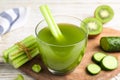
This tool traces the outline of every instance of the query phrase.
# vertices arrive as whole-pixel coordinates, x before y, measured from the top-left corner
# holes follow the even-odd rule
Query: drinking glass
[[[81,20],[75,17],[63,15],[58,15],[60,16],[54,16],[54,18],[57,24],[63,24],[65,23],[74,25],[78,27],[83,33],[82,32],[79,36],[79,34],[76,34],[76,36],[81,37],[82,37],[78,42],[69,44],[61,45],[49,43],[43,40],[39,37],[39,32],[44,28],[48,26],[45,20],[41,20],[37,25],[35,29],[35,33],[37,38],[37,40],[39,44],[39,48],[41,57],[44,63],[48,69],[51,73],[59,75],[63,75],[72,71],[78,66],[82,59],[82,58],[84,55],[85,50],[87,42],[88,36],[88,31],[87,27],[86,27],[79,25],[83,22]],[[75,37],[70,35],[68,35],[72,38],[71,39]],[[75,33],[76,33],[75,31],[74,35]],[[49,38],[49,35],[48,36]]]

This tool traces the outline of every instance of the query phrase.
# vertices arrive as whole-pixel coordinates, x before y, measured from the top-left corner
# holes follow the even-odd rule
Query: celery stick
[[[17,60],[18,62],[25,58],[29,58],[28,57],[24,51],[23,54],[13,59],[14,58],[9,58],[10,62]],[[35,49],[28,53],[32,56],[34,53],[34,52],[38,50],[36,47]]]
[[[17,64],[21,63],[21,61],[22,61],[27,58],[28,58],[24,53],[23,55],[22,55],[19,57],[13,60],[10,60],[10,64],[14,65],[14,64],[18,65]],[[31,56],[32,56],[32,55],[31,54]],[[28,60],[29,60],[30,59],[28,59]]]
[[[9,48],[3,51],[3,54],[4,62],[8,62],[8,54],[13,51],[17,50],[18,53],[19,50],[17,45],[14,45]],[[30,42],[35,40],[36,41],[36,39],[34,38],[35,37],[31,35],[29,36],[23,40],[21,41],[24,45],[25,43],[25,46],[30,46],[29,43]],[[32,45],[31,42],[30,44]]]
[[[10,52],[13,51],[17,50],[18,52],[18,48],[17,47],[19,46],[16,45],[14,46],[13,46],[3,51],[3,54],[4,62],[7,62],[8,64],[9,60],[9,58],[8,60]]]
[[[23,58],[19,59],[19,58],[14,60],[14,61],[11,62],[11,64],[12,64],[14,68],[18,68],[24,64],[28,61],[29,61],[28,57],[26,56],[22,59]],[[38,55],[39,54],[39,50],[37,48],[35,49],[31,52],[32,56],[31,54],[32,58]]]
[[[47,5],[44,5],[40,6],[40,8],[41,12],[45,19],[47,23],[49,28],[50,28],[50,30],[53,35],[57,40],[61,41],[65,38],[64,37],[61,32],[53,17],[51,12],[48,6]]]
[[[27,58],[26,58],[22,60],[18,63],[17,64],[13,63],[12,64],[14,68],[18,68],[30,60]],[[38,53],[36,53],[32,56],[34,57],[38,55]]]
[[[18,50],[14,51],[9,54],[9,58],[12,58],[17,57],[23,54],[25,53],[23,52],[25,51],[21,50],[17,53],[16,51]],[[37,43],[33,43],[33,44],[34,45],[30,46],[27,47],[29,51],[31,51],[35,48],[39,46],[38,45]]]
[[[4,61],[8,63],[9,62],[9,58],[8,60],[9,57],[9,54],[13,54],[16,53],[21,52],[18,46],[19,45],[14,45],[9,48],[3,51],[3,55]],[[27,47],[31,46],[35,43],[33,42],[36,42],[36,38],[33,36],[31,35],[25,38],[25,39],[21,41],[22,43],[23,44]]]
[[[13,53],[9,54],[9,58],[10,60],[14,60],[14,59],[18,58],[24,54],[25,55],[27,54],[23,51],[20,51],[22,52],[11,54]],[[30,52],[34,49],[38,47],[38,44],[34,44],[34,45],[28,48],[29,50],[30,48]]]
[[[33,40],[35,42],[36,42],[36,38],[33,36],[31,35],[29,36],[20,42],[22,42],[22,45],[23,43],[26,47],[32,45]],[[16,48],[20,48],[16,45],[14,45],[12,46],[4,51],[3,51],[5,54],[5,56],[7,52],[8,54],[10,51],[14,51],[14,48],[16,51]],[[31,43],[31,41],[32,41],[32,42]]]
[[[6,62],[10,63],[12,65],[16,68],[20,67],[21,66],[26,63],[26,62],[30,60],[22,48],[24,48],[24,47],[28,49],[29,50],[30,48],[30,51],[27,52],[32,55],[30,56],[33,58],[37,55],[39,54],[38,45],[38,44],[35,37],[31,35],[31,36],[26,37],[25,39],[20,42],[20,46],[18,42],[18,45],[16,44],[12,46],[4,51],[3,52],[3,57],[5,61]]]
[[[23,54],[25,54],[23,50],[22,49],[20,50],[19,48],[17,52],[17,50],[12,52],[10,52],[9,57],[9,58],[13,58],[13,59]],[[31,46],[27,47],[29,51],[30,51],[37,47],[37,43],[36,45],[35,43],[30,47]]]
[[[37,43],[37,41],[35,37],[31,36],[27,38],[28,39],[24,38],[26,39],[20,42],[25,45],[27,47],[31,46],[35,43]]]
[[[27,57],[27,55],[24,52],[21,52],[20,54],[23,53],[23,54],[16,57],[13,57],[11,56],[9,57],[9,63],[12,64],[12,61],[16,60],[16,59],[21,59],[21,57],[23,57],[22,59],[24,59],[24,57]],[[19,54],[19,53],[18,53]],[[20,61],[20,60],[19,60]]]
[[[9,62],[18,61],[19,64],[19,61],[24,60],[22,59],[28,58],[29,59],[25,52],[23,52],[23,54],[15,58],[10,57],[9,60],[11,61]],[[38,48],[34,48],[33,50],[28,53],[31,55],[31,58],[34,53],[39,51],[39,49]]]

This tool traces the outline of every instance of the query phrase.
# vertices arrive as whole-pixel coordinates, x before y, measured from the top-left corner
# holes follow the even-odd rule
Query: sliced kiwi
[[[110,6],[106,5],[100,5],[102,6],[98,6],[96,9],[94,14],[95,18],[96,18],[102,22],[103,23],[107,23],[108,22],[113,18],[114,14],[113,10]]]
[[[88,32],[89,38],[92,38],[101,33],[103,28],[102,24],[99,20],[95,18],[89,17],[90,18],[85,18],[83,21],[83,23],[81,23],[81,26],[85,27],[84,26],[88,27],[89,33]]]

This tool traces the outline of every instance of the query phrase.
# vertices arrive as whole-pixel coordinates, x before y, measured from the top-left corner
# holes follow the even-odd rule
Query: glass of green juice
[[[40,54],[44,63],[48,69],[51,73],[59,75],[63,75],[72,71],[78,66],[81,61],[84,54],[87,42],[88,36],[88,31],[87,27],[80,26],[80,25],[82,21],[79,19],[75,17],[63,15],[59,16],[54,16],[54,18],[57,24],[65,39],[66,40],[60,41],[62,42],[57,41],[52,34],[45,20],[41,20],[38,24],[35,29],[35,33],[37,37],[37,42],[38,40],[39,46]]]

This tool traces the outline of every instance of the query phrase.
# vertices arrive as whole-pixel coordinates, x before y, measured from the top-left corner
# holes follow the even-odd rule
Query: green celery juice
[[[41,55],[43,60],[45,64],[48,68],[50,70],[55,71],[56,74],[58,70],[59,73],[65,73],[69,72],[75,68],[80,62],[84,54],[84,50],[86,46],[87,37],[87,33],[79,27],[75,25],[66,23],[61,23],[59,24],[58,25],[58,26],[64,36],[65,40],[62,41],[64,42],[61,42],[57,41],[51,33],[49,29],[49,27],[46,27],[40,30],[38,34],[39,42],[40,45],[39,46]]]

